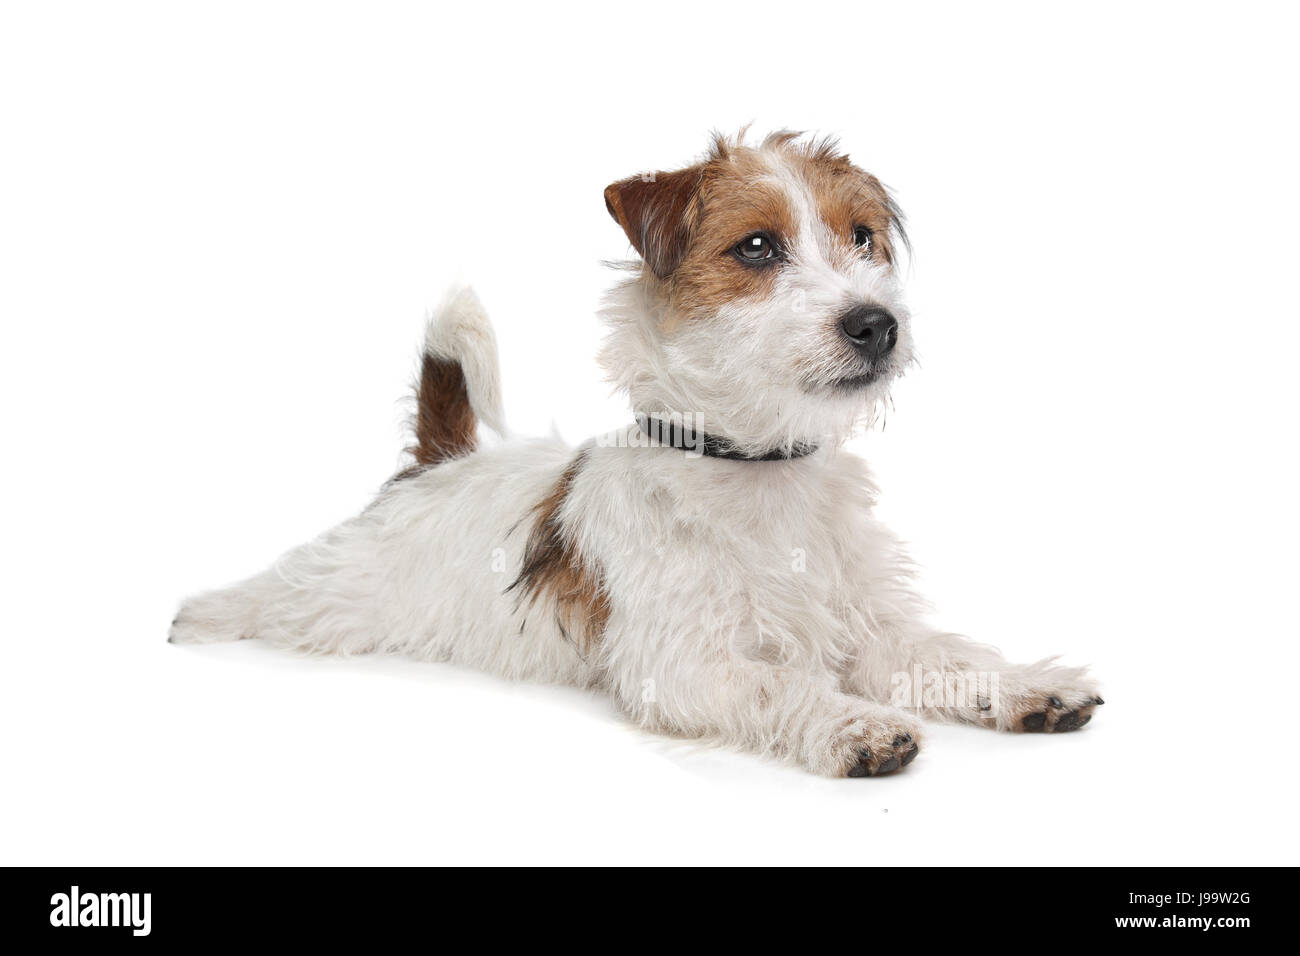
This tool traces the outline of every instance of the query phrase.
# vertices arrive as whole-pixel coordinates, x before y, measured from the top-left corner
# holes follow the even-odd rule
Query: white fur
[[[502,408],[500,374],[496,338],[488,316],[473,289],[467,286],[456,286],[449,290],[442,302],[433,312],[427,324],[424,342],[424,352],[437,357],[459,361],[465,378],[468,395],[478,420],[504,438],[506,430]]]
[[[892,271],[862,258],[848,259],[825,234],[806,191],[773,157],[773,172],[802,210],[800,235],[773,297],[732,306],[708,322],[666,323],[661,288],[645,273],[618,285],[603,312],[610,333],[600,356],[611,377],[629,393],[635,411],[699,413],[706,429],[753,451],[818,442],[817,453],[790,461],[736,462],[646,444],[635,426],[589,444],[559,514],[572,547],[601,572],[611,611],[601,640],[586,653],[559,625],[551,607],[506,589],[519,573],[535,505],[552,490],[576,453],[555,440],[508,442],[389,484],[367,510],[241,584],[187,601],[172,628],[171,640],[197,642],[256,637],[290,648],[344,654],[383,651],[464,664],[512,678],[603,687],[623,711],[646,728],[704,737],[789,759],[818,773],[843,776],[869,751],[882,763],[905,734],[920,740],[920,715],[1010,728],[1054,694],[1066,708],[1088,708],[1096,687],[1080,670],[1008,663],[994,650],[927,626],[902,547],[870,514],[877,493],[865,464],[837,447],[886,397],[888,384],[911,360],[910,324]],[[473,292],[459,289],[434,317],[425,347],[462,362],[478,418],[502,432],[495,340]],[[900,342],[878,382],[863,390],[842,393],[826,387],[854,361],[835,333],[835,316],[853,299],[886,304],[900,320]],[[902,707],[890,705],[899,673],[996,674],[996,699]]]

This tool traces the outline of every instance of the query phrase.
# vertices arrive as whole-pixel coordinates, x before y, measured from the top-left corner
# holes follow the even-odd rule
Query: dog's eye
[[[736,254],[745,260],[756,261],[771,259],[775,255],[773,243],[768,236],[760,233],[749,237],[741,241],[735,248]]]
[[[853,233],[854,244],[861,247],[866,247],[870,245],[871,239],[871,230],[864,226],[855,226]]]

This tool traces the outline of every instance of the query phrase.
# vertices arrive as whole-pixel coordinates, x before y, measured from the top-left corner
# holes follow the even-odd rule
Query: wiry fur
[[[498,435],[506,435],[506,429],[502,412],[500,375],[495,336],[486,312],[473,290],[465,285],[450,290],[428,321],[422,355],[456,363],[461,367],[467,386],[467,396],[470,407],[479,420]]]
[[[447,456],[417,440],[416,459],[437,463],[389,483],[369,509],[239,585],[188,600],[172,627],[171,640],[197,642],[256,637],[287,647],[330,653],[399,652],[430,660],[453,661],[514,678],[602,687],[625,713],[648,728],[709,738],[783,757],[824,775],[867,775],[895,770],[916,755],[922,717],[964,721],[1010,730],[1064,730],[1084,723],[1100,699],[1084,672],[1051,664],[1011,665],[992,649],[927,626],[902,546],[871,514],[877,493],[864,462],[837,450],[844,438],[871,418],[912,358],[912,337],[888,239],[877,249],[854,249],[834,211],[854,207],[896,229],[897,211],[883,189],[824,141],[809,144],[783,132],[754,147],[722,138],[686,179],[687,192],[662,202],[652,186],[623,203],[616,182],[611,210],[650,264],[614,288],[603,312],[608,331],[600,361],[639,413],[696,414],[706,430],[751,453],[817,444],[818,452],[795,460],[755,462],[703,458],[648,442],[634,424],[573,450],[555,440],[515,441]],[[431,321],[424,354],[459,367],[464,385],[436,377],[421,401],[503,431],[495,345],[485,313],[467,289],[455,293]],[[777,202],[787,257],[769,273],[733,273],[747,267],[710,251],[749,194]],[[898,344],[889,356],[868,363],[846,346],[836,324],[847,305],[866,301],[898,317]],[[970,671],[995,676],[989,695],[895,707],[898,674],[963,675]],[[875,378],[851,388],[835,384],[866,371]],[[845,175],[863,195],[842,195]]]

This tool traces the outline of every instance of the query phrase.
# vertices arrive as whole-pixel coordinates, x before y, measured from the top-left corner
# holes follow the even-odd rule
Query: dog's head
[[[807,141],[783,131],[753,147],[718,137],[704,160],[682,170],[641,175],[617,182],[605,189],[606,206],[643,259],[640,273],[614,291],[604,315],[611,328],[600,359],[613,380],[628,390],[637,412],[695,414],[707,431],[723,436],[749,453],[842,439],[885,400],[890,382],[909,364],[913,353],[908,314],[901,300],[894,266],[904,238],[899,211],[880,181],[852,164],[830,141]]]

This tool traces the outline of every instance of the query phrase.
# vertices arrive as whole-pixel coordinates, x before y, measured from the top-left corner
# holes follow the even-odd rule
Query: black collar
[[[777,448],[758,455],[746,454],[740,451],[727,439],[701,432],[697,433],[683,425],[637,413],[636,420],[642,431],[662,445],[685,450],[698,452],[705,456],[737,461],[761,462],[797,459],[814,453],[818,449],[818,445],[796,444],[788,452]]]

